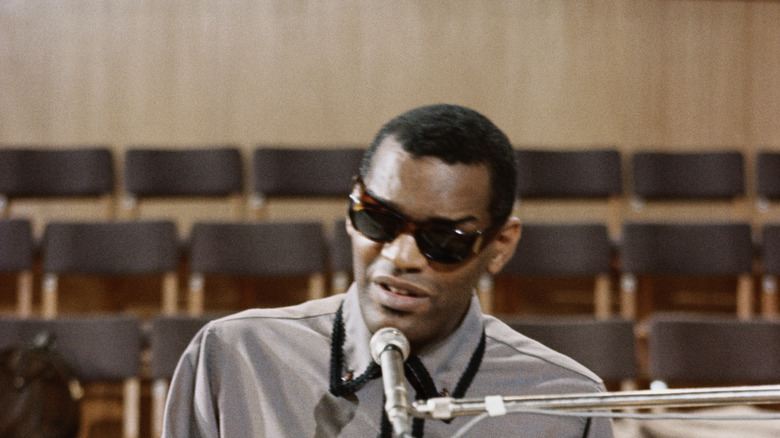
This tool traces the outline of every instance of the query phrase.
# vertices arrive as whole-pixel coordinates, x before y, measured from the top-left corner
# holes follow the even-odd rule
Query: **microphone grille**
[[[408,340],[400,330],[392,327],[387,327],[379,330],[372,336],[369,344],[371,355],[375,362],[379,363],[379,358],[381,354],[388,346],[392,346],[396,348],[401,352],[403,360],[406,360],[410,352],[410,345]]]

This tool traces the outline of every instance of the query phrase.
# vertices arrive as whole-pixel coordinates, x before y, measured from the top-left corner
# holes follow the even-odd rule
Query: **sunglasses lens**
[[[474,241],[473,237],[460,235],[452,230],[431,228],[423,230],[418,230],[415,234],[415,239],[420,250],[431,259],[441,263],[450,264],[459,262],[471,255]]]
[[[353,206],[350,209],[350,218],[354,227],[361,233],[367,237],[373,240],[385,242],[391,242],[396,236],[399,219],[393,216],[367,207],[360,208]]]

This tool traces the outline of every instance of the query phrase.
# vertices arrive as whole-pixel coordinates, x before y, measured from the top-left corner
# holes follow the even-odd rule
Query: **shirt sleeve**
[[[164,414],[162,438],[171,438],[188,437],[195,438],[216,438],[220,437],[215,398],[209,376],[209,362],[206,345],[208,325],[195,336],[180,359],[170,385]]]

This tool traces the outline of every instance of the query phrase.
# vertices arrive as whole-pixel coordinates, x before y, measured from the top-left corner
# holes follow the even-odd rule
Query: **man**
[[[507,138],[491,121],[473,110],[453,105],[436,105],[414,109],[393,119],[382,128],[366,154],[352,191],[346,227],[352,241],[355,280],[348,293],[281,309],[253,309],[211,323],[197,335],[182,358],[173,379],[164,421],[165,437],[392,437],[392,429],[383,410],[383,389],[380,370],[369,353],[369,339],[379,328],[396,327],[410,340],[411,353],[405,364],[406,381],[415,400],[446,394],[457,398],[501,395],[561,394],[604,391],[600,379],[577,363],[511,330],[497,319],[482,314],[474,290],[483,273],[496,274],[512,255],[520,234],[519,219],[510,216],[515,198],[516,174],[513,151]],[[467,436],[514,437],[612,437],[610,420],[531,414],[518,414],[489,418],[475,425]],[[415,437],[448,437],[458,432],[471,418],[458,417],[451,421],[413,419],[412,430]]]

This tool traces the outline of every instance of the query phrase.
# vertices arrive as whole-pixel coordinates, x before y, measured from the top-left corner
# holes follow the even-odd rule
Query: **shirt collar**
[[[447,338],[423,352],[419,357],[422,362],[433,378],[437,388],[452,391],[466,368],[472,355],[480,341],[484,323],[480,305],[475,295],[471,301],[469,309],[460,326]],[[359,305],[357,286],[353,283],[345,297],[343,308],[343,314],[346,337],[344,345],[344,363],[345,372],[351,372],[357,375],[361,375],[372,361],[369,348],[369,344],[372,334],[363,320]]]

